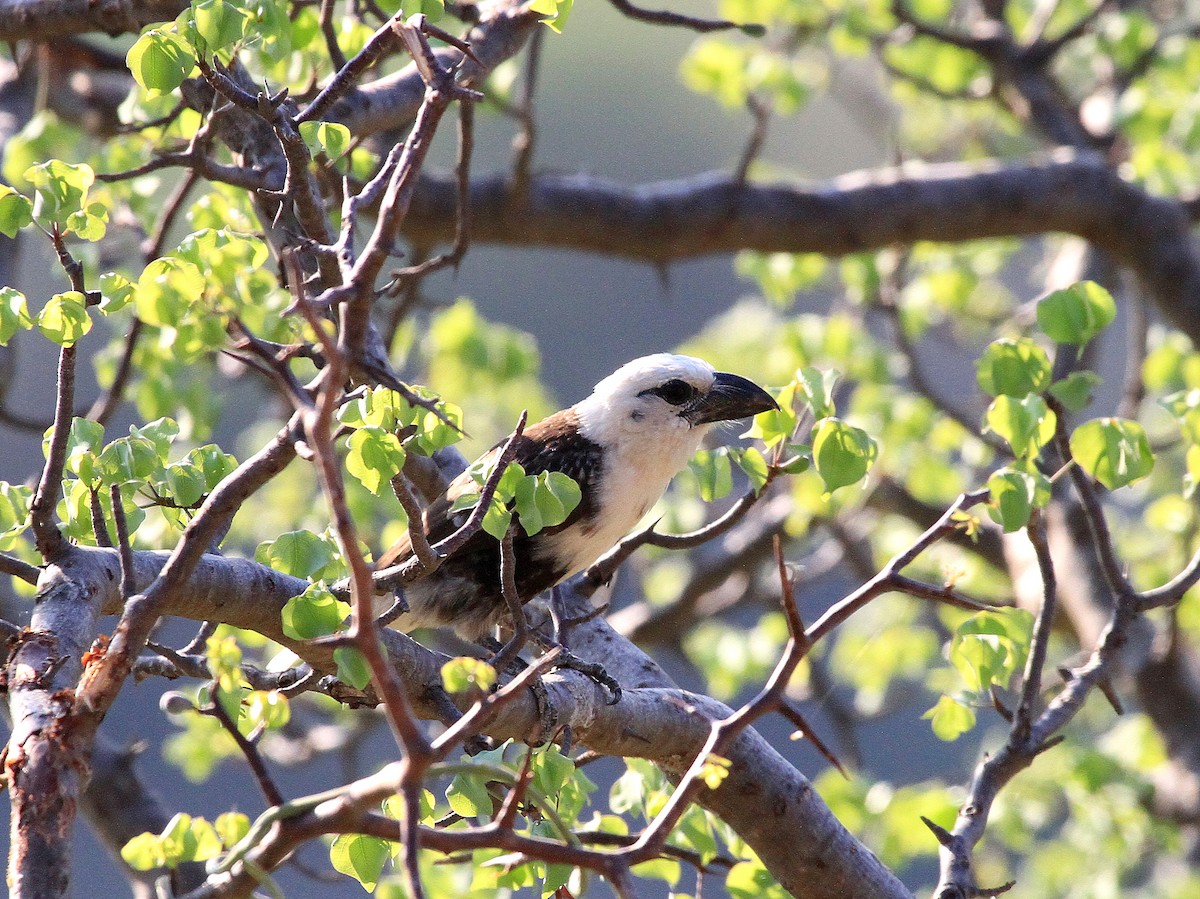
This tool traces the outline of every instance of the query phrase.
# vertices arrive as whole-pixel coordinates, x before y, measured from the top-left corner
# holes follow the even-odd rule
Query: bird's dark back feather
[[[567,573],[565,569],[556,570],[533,552],[536,540],[594,518],[598,511],[603,457],[601,447],[580,434],[578,417],[573,409],[566,409],[528,427],[514,443],[514,460],[532,475],[548,471],[562,472],[578,482],[582,494],[580,503],[563,523],[554,528],[547,528],[531,539],[519,531],[515,541],[517,588],[523,602],[555,584]],[[479,591],[501,597],[499,575],[500,555],[499,542],[481,529],[469,539],[457,553],[443,564],[438,573],[465,577],[474,582]],[[464,494],[479,491],[479,485],[464,472],[425,511],[423,518],[424,531],[432,545],[455,532],[469,518],[470,510],[450,511],[455,501]],[[411,542],[406,534],[379,558],[376,567],[381,568],[403,562],[411,553]],[[501,452],[504,440],[482,457],[489,461]]]

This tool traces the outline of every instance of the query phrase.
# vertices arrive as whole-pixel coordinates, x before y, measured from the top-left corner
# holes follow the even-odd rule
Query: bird
[[[590,566],[629,533],[661,498],[672,478],[686,466],[714,425],[779,408],[769,393],[745,377],[715,370],[709,363],[691,356],[660,353],[633,359],[599,382],[587,398],[530,426],[514,439],[514,459],[530,475],[558,471],[577,481],[582,499],[563,523],[529,536],[518,528],[514,536],[515,581],[522,604]],[[406,610],[391,626],[405,632],[427,627],[449,627],[466,639],[481,640],[509,611],[501,588],[499,540],[480,530],[431,574],[403,588]],[[469,469],[457,477],[422,513],[422,529],[431,544],[447,537],[466,522],[470,509],[453,510],[457,498],[480,490]],[[406,562],[413,554],[410,534],[405,534],[375,561],[376,572]],[[501,441],[470,468],[483,471],[495,463],[506,441]]]

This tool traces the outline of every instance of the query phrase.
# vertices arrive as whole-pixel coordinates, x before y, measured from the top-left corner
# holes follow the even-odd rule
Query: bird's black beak
[[[707,394],[697,397],[682,413],[692,425],[697,425],[744,418],[779,408],[776,402],[766,391],[750,380],[734,374],[717,371],[713,386]]]

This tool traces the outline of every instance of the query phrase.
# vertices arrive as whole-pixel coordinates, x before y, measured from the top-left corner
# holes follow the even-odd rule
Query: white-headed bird
[[[529,475],[554,470],[572,477],[582,490],[580,503],[563,523],[529,536],[518,528],[514,541],[516,587],[523,603],[591,565],[630,532],[662,496],[672,478],[689,462],[713,424],[747,417],[778,407],[769,393],[741,376],[716,371],[700,358],[659,353],[631,361],[598,383],[589,397],[526,428],[514,443],[514,459]],[[410,609],[392,625],[406,631],[432,626],[450,626],[467,638],[479,638],[508,612],[500,583],[500,542],[481,530],[430,575],[404,588],[404,598]],[[465,523],[470,510],[451,511],[457,497],[480,490],[476,481],[464,471],[423,514],[423,528],[431,544],[445,538]],[[377,571],[404,562],[413,552],[407,534],[378,559]],[[500,443],[479,461],[487,467],[503,449]]]

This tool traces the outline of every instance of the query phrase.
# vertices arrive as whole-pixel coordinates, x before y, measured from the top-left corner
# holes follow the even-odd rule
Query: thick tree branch
[[[906,897],[910,896],[882,864],[842,828],[803,776],[752,729],[745,731],[729,749],[730,774],[719,790],[702,792],[698,801],[732,825],[760,855],[773,873],[790,892],[816,897]],[[675,688],[652,660],[614,633],[601,618],[572,629],[573,651],[585,658],[600,660],[625,688],[621,703],[609,706],[606,691],[576,671],[559,671],[544,677],[548,697],[562,723],[570,723],[578,739],[602,754],[649,757],[677,778],[682,775],[709,735],[710,721],[730,716],[731,709],[713,700]],[[297,641],[283,634],[280,612],[284,603],[307,584],[246,560],[206,555],[198,561],[184,590],[172,590],[162,612],[200,620],[217,620],[258,631],[291,648],[322,674],[336,671],[332,647]],[[93,598],[108,613],[120,610],[118,551],[74,546],[43,578],[43,591],[94,588]],[[386,630],[381,636],[417,712],[424,718],[438,718],[439,708],[425,685],[440,683],[440,667],[447,659],[400,634]],[[539,709],[527,690],[496,711],[485,732],[499,739],[524,739],[539,722]],[[133,554],[138,583],[153,581],[169,554],[143,551]],[[586,598],[568,591],[568,615],[591,607]],[[779,840],[779,833],[791,834],[791,840]]]
[[[124,33],[136,33],[147,24],[173,20],[188,4],[179,0],[37,0],[19,0],[0,4],[0,40],[7,42],[22,40],[46,40],[78,34],[101,32],[114,36]]]
[[[743,250],[822,253],[837,256],[923,240],[956,242],[993,237],[1069,233],[1089,239],[1136,273],[1164,316],[1195,340],[1200,340],[1200,257],[1191,243],[1191,222],[1182,203],[1152,195],[1116,175],[1100,157],[1063,150],[1022,163],[913,165],[848,175],[813,187],[753,183],[740,188],[731,176],[720,173],[631,187],[590,176],[541,176],[533,179],[523,201],[515,200],[504,177],[476,178],[471,188],[472,239],[475,243],[569,248],[662,264],[707,255]],[[423,245],[452,240],[456,223],[456,184],[452,178],[423,176],[403,231]]]

